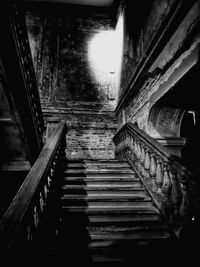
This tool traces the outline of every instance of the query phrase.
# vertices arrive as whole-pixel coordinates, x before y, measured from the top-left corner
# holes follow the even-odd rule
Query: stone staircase
[[[69,161],[64,164],[64,179],[61,177],[60,191],[60,223],[58,229],[57,249],[60,260],[67,255],[68,260],[74,264],[78,264],[83,263],[87,266],[91,264],[120,263],[133,262],[140,258],[140,262],[150,260],[162,248],[163,253],[165,249],[165,245],[169,246],[172,239],[170,232],[167,226],[164,222],[159,211],[153,203],[137,175],[126,162],[114,160],[109,161],[103,160],[95,161],[86,160],[82,161]]]

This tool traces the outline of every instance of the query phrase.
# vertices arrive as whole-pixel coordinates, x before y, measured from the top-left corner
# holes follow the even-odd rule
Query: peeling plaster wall
[[[146,72],[152,74],[143,78],[136,94],[132,98],[125,102],[125,104],[118,112],[118,129],[123,125],[122,114],[125,114],[125,121],[137,122],[138,126],[145,131],[150,134],[148,127],[148,120],[150,111],[153,104],[173,86],[177,81],[178,77],[170,80],[170,79],[185,59],[186,62],[188,57],[198,47],[200,40],[199,31],[194,31],[194,34],[190,34],[192,30],[196,27],[195,24],[197,22],[200,15],[200,4],[197,0],[188,11],[184,18],[167,42],[162,51]],[[145,27],[141,34],[138,44],[137,50],[142,51],[141,58],[137,52],[133,58],[129,57],[123,64],[122,83],[122,93],[126,91],[131,78],[134,74],[135,69],[137,69],[138,60],[142,58],[142,53],[144,53],[145,41],[147,44],[151,37],[158,30],[162,20],[166,17],[170,10],[170,7],[173,1],[154,1],[154,4],[146,22]],[[126,40],[131,38],[126,31]],[[159,68],[159,72],[155,72],[156,68]],[[142,35],[143,41],[140,42]],[[157,99],[153,96],[158,95]],[[134,86],[131,90],[135,90]],[[188,70],[190,67],[188,64]],[[129,42],[131,46],[130,39]]]
[[[139,64],[146,55],[145,52],[153,37],[164,19],[168,14],[170,10],[171,5],[173,4],[174,0],[157,0],[153,1],[149,1],[148,3],[145,1],[141,11],[141,15],[145,21],[143,23],[139,33],[135,34],[135,29],[132,22],[133,18],[132,11],[129,6],[125,7],[124,14],[126,23],[125,24],[124,52],[123,53],[124,57],[123,64],[122,76],[121,87],[120,98],[122,98],[124,93],[130,82],[133,75]],[[145,16],[143,13],[146,13],[146,18]],[[137,25],[137,18],[135,22]]]
[[[82,159],[86,158],[95,159],[105,159],[114,158],[114,147],[112,139],[116,131],[116,122],[113,112],[115,105],[115,93],[113,85],[113,78],[109,73],[101,77],[101,73],[93,69],[89,61],[88,52],[89,42],[99,33],[108,31],[113,29],[112,22],[108,15],[97,11],[93,13],[85,9],[80,12],[76,9],[64,10],[58,8],[46,12],[38,10],[34,11],[28,10],[26,14],[26,19],[29,39],[39,90],[42,108],[45,117],[46,125],[50,125],[55,116],[66,119],[68,130],[66,137],[67,148],[66,155],[68,159]]]
[[[49,106],[56,106],[63,105],[69,101],[77,101],[96,102],[104,104],[115,104],[115,95],[113,91],[113,78],[108,72],[106,77],[102,77],[100,72],[95,73],[90,64],[88,54],[89,45],[94,36],[99,33],[111,30],[112,28],[110,19],[104,15],[100,14],[88,15],[82,15],[75,13],[67,13],[66,16],[52,13],[36,13],[27,12],[26,18],[29,38],[34,64],[36,71],[42,105]],[[101,83],[101,78],[103,78],[103,83]],[[98,75],[98,81],[96,78]]]

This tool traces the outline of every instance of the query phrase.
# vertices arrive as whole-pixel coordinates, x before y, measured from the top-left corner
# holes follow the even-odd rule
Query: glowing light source
[[[94,36],[89,46],[89,57],[91,64],[94,69],[95,70],[102,73],[107,74],[114,71],[115,65],[115,51],[114,47],[115,39],[115,32],[113,31],[102,31]]]
[[[90,65],[91,71],[96,80],[99,84],[103,84],[108,83],[116,91],[118,89],[120,82],[121,65],[122,61],[123,43],[123,33],[124,29],[123,20],[123,16],[120,16],[115,30],[102,31],[94,35],[93,39],[89,42],[88,53],[88,57]]]

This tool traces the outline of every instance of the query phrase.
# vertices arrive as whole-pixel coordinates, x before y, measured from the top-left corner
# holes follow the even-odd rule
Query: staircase
[[[158,209],[154,205],[150,197],[136,174],[126,162],[114,160],[109,161],[103,160],[95,161],[85,160],[83,161],[69,161],[64,164],[64,179],[61,177],[60,192],[60,206],[61,210],[60,223],[58,230],[57,250],[61,261],[65,257],[74,264],[79,263],[89,264],[120,263],[133,262],[140,259],[140,264],[155,258],[159,250],[163,253],[165,250],[165,245],[168,246],[172,239],[169,229],[163,220]]]

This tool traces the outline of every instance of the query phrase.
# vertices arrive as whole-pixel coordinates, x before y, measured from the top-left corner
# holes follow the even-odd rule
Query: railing
[[[141,179],[147,190],[176,235],[180,237],[182,231],[184,227],[189,221],[194,220],[199,213],[199,187],[195,180],[195,178],[191,172],[183,166],[179,160],[170,155],[169,151],[148,135],[137,127],[131,123],[126,123],[119,131],[116,135],[113,140],[116,146],[116,158],[128,160],[129,162],[136,171]]]
[[[29,104],[31,108],[33,120],[35,125],[38,140],[42,148],[42,140],[44,128],[44,124],[38,89],[35,73],[32,57],[31,53],[30,48],[24,14],[21,6],[20,11],[16,4],[13,4],[12,11],[10,15],[10,20],[15,40],[19,56],[19,60],[20,62],[23,75],[26,92],[29,100]]]
[[[41,227],[47,207],[47,203],[51,194],[52,189],[56,182],[56,176],[60,168],[60,164],[64,151],[65,136],[66,126],[65,122],[61,122],[57,128],[55,129],[39,156],[16,195],[0,223],[0,250],[3,256],[7,255],[7,261],[12,257],[16,257],[21,263],[26,254],[27,248],[34,244],[38,244],[40,240]]]
[[[41,151],[43,144],[44,123],[40,100],[36,78],[30,48],[23,9],[23,1],[18,1],[11,0],[6,3],[5,7],[1,10],[0,23],[0,28],[2,36],[4,36],[0,43],[1,59],[7,82],[6,89],[12,100],[19,116],[20,122],[22,125],[23,132],[28,145],[30,162],[33,164]]]

